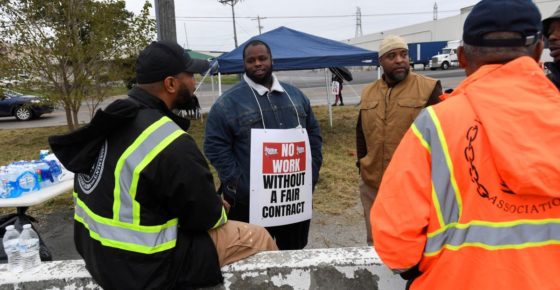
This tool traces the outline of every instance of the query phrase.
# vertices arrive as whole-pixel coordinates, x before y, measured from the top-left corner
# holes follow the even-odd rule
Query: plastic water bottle
[[[7,171],[6,167],[2,166],[0,166],[0,199],[4,198],[8,198],[11,190],[8,185],[7,172]]]
[[[4,250],[8,258],[8,267],[9,271],[14,272],[21,272],[23,268],[23,262],[20,254],[19,243],[19,239],[20,235],[18,231],[15,229],[14,225],[10,225],[6,227],[6,231],[3,238],[3,244]]]
[[[19,174],[18,169],[9,166],[3,168],[0,172],[0,182],[3,184],[0,186],[2,189],[2,193],[0,196],[2,198],[12,198],[17,197],[22,194],[18,187],[17,179]]]
[[[39,250],[40,250],[39,238],[36,232],[32,229],[31,224],[25,224],[19,238],[20,251],[21,257],[23,261],[23,271],[27,271],[36,267],[41,263]]]
[[[49,150],[45,150],[47,149],[43,150],[40,150],[39,156],[39,160],[41,160],[45,159],[45,157],[49,155]]]

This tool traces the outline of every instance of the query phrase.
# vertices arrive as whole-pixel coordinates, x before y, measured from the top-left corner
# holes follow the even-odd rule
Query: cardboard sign
[[[305,129],[297,128],[293,129],[252,129],[251,134],[250,201],[250,222],[263,226],[276,226],[290,224],[310,219],[312,215],[312,181],[311,154],[308,136]]]
[[[340,83],[336,81],[333,81],[331,85],[332,93],[334,95],[338,95],[340,92]]]

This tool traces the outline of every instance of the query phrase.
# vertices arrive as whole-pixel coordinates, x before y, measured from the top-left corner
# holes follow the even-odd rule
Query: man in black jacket
[[[216,193],[212,176],[205,160],[192,137],[185,132],[190,122],[173,114],[170,110],[187,108],[192,99],[195,86],[194,73],[202,73],[209,67],[206,62],[191,59],[177,43],[162,41],[154,42],[141,52],[136,64],[138,86],[130,90],[128,99],[115,101],[103,111],[98,111],[90,124],[71,134],[48,138],[54,153],[69,170],[76,173],[74,188],[75,212],[75,244],[93,278],[105,289],[189,289],[219,284],[223,280],[219,267],[264,250],[277,250],[276,245],[264,228],[228,220],[221,196]]]
[[[547,76],[560,90],[560,5],[555,12],[549,17],[543,20],[543,32],[544,36],[548,39],[548,45],[550,50],[550,54],[553,58],[555,62],[548,62],[544,64],[546,70]]]

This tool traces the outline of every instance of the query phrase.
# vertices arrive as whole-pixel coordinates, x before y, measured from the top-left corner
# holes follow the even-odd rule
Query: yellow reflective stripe
[[[427,234],[427,236],[428,238],[433,237],[447,230],[447,229],[455,226],[459,224],[457,223],[450,223],[432,232]]]
[[[131,229],[135,231],[149,233],[157,233],[164,229],[174,226],[178,225],[178,219],[176,218],[172,219],[161,225],[145,226],[147,225],[133,225],[129,223],[123,222],[109,218],[103,217],[96,214],[82,201],[78,197],[77,193],[74,192],[74,196],[77,204],[95,221],[104,224],[124,228]]]
[[[436,213],[440,226],[444,226],[445,224],[441,208],[437,194],[433,182],[432,183],[432,198],[436,212]],[[418,139],[421,144],[428,152],[431,156],[431,148],[430,144],[426,141],[424,137],[414,122],[411,126],[411,129],[414,134]]]
[[[432,199],[434,203],[434,207],[436,208],[436,213],[439,223],[441,226],[445,225],[445,221],[443,219],[443,215],[441,212],[441,205],[439,204],[439,200],[437,196],[436,189],[433,182],[432,183]],[[422,147],[427,148],[426,149],[431,156],[432,153],[432,149],[430,145],[426,140],[416,125],[413,122],[410,128],[422,146]]]
[[[123,167],[128,156],[133,153],[136,148],[139,147],[150,134],[166,123],[172,121],[167,117],[162,117],[161,119],[151,125],[140,134],[136,139],[124,152],[119,159],[116,166],[114,174],[115,174],[114,200],[113,207],[113,218],[117,220],[119,219],[120,207],[121,200],[120,199],[120,176],[122,168]]]
[[[462,215],[462,200],[458,185],[454,175],[454,169],[452,161],[449,152],[448,145],[439,120],[432,107],[431,106],[426,109],[430,116],[436,128],[437,133],[440,141],[443,153],[444,154],[450,175],[450,180],[455,192],[455,196],[459,212],[458,221]]]
[[[436,210],[436,214],[440,225],[440,227],[442,227],[446,224],[445,223],[442,212],[441,207],[434,185],[432,181],[432,199],[434,206]]]
[[[432,257],[437,255],[444,249],[453,251],[457,251],[463,248],[468,247],[475,247],[484,249],[489,251],[506,250],[511,249],[520,250],[522,249],[538,247],[552,245],[560,245],[560,241],[556,240],[548,240],[550,241],[535,242],[531,242],[520,244],[507,244],[494,246],[476,242],[470,243],[464,243],[460,245],[456,246],[450,245],[444,245],[440,250],[433,252],[428,253],[424,253],[424,256],[428,257]]]
[[[152,254],[171,249],[176,246],[176,240],[174,240],[152,247],[145,246],[126,242],[108,239],[102,237],[97,233],[91,230],[89,226],[80,216],[74,215],[74,219],[82,224],[89,232],[90,237],[100,242],[102,245],[123,250],[129,251],[146,254]]]
[[[452,223],[447,225],[441,229],[428,234],[428,241],[426,247],[427,252],[423,255],[428,257],[438,255],[443,249],[447,249],[456,251],[464,247],[477,247],[489,250],[518,249],[558,244],[560,244],[560,233],[554,231],[560,224],[560,219],[550,218],[535,220],[525,219],[501,222],[493,222],[474,220],[468,223]],[[506,230],[510,237],[504,244],[493,245],[480,242],[466,242],[456,245],[448,244],[453,242],[453,229],[468,230],[472,227],[483,227],[478,229],[474,229],[475,232],[479,232],[480,237],[494,236],[498,240],[506,240],[499,235],[500,231],[488,232],[492,229],[501,230]],[[513,227],[526,226],[532,226],[545,226],[544,231],[540,228],[538,233],[544,233],[548,239],[539,241],[526,241],[520,240],[516,244],[514,240],[517,238],[520,239],[520,232],[512,233],[510,232],[517,230]],[[438,248],[438,250],[430,252],[428,249],[436,238],[440,239],[442,244]],[[525,233],[530,237],[537,238],[538,234],[529,232]]]
[[[431,154],[431,147],[429,143],[425,140],[422,134],[414,123],[411,125],[411,129],[414,134],[419,140],[422,146]]]
[[[219,219],[216,223],[212,228],[213,229],[217,228],[226,223],[227,223],[228,220],[226,212],[224,207],[222,205],[222,208],[221,215]]]
[[[136,194],[138,186],[138,182],[140,174],[147,165],[163,150],[171,143],[181,135],[185,133],[184,131],[179,129],[169,135],[164,139],[153,149],[148,153],[140,163],[134,170],[133,178],[131,184],[130,193],[133,203],[133,210],[132,208],[133,216],[133,224],[138,225],[140,224],[140,205],[135,199]]]
[[[179,224],[177,218],[167,221],[164,225],[150,226],[133,225],[97,215],[82,201],[78,197],[77,193],[75,191],[73,194],[76,205],[75,206],[79,207],[84,211],[86,215],[97,223],[112,227],[135,231],[141,233],[159,233],[163,230],[171,227],[175,227]],[[155,253],[173,248],[176,244],[176,239],[154,246],[148,246],[112,239],[104,238],[98,233],[92,230],[88,224],[84,219],[76,214],[74,214],[74,219],[84,225],[88,230],[91,237],[106,246],[117,248],[124,250],[148,254]]]
[[[532,219],[524,219],[508,221],[500,222],[492,222],[476,220],[471,221],[467,223],[452,223],[446,226],[443,230],[454,227],[453,228],[465,229],[474,226],[482,226],[498,228],[505,228],[514,226],[527,224],[532,225],[543,225],[547,224],[556,223],[560,224],[560,219],[554,218],[549,218],[547,219],[540,219],[536,220]]]

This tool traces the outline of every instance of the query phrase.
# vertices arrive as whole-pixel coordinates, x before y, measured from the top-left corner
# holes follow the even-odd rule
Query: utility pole
[[[257,16],[257,18],[253,18],[250,20],[256,20],[258,21],[258,25],[259,35],[262,34],[262,30],[261,29],[265,27],[261,26],[261,21],[259,20],[263,19],[263,20],[267,18],[265,17],[263,17]]]
[[[189,48],[188,37],[187,33],[186,22],[183,22],[185,37],[185,48],[187,49]]]
[[[175,15],[174,0],[154,0],[154,4],[156,17],[157,35],[157,40],[165,40],[172,41],[176,42],[176,32]]]
[[[433,12],[433,20],[437,20],[438,18],[438,9],[437,2],[434,3]]]
[[[362,28],[362,16],[360,7],[357,7],[356,14],[356,26],[355,37],[359,37],[363,35]]]
[[[237,36],[236,32],[235,13],[234,6],[239,2],[243,0],[219,0],[217,1],[225,5],[230,5],[232,9],[233,28],[234,32],[234,38],[235,48],[239,47],[238,46]]]

